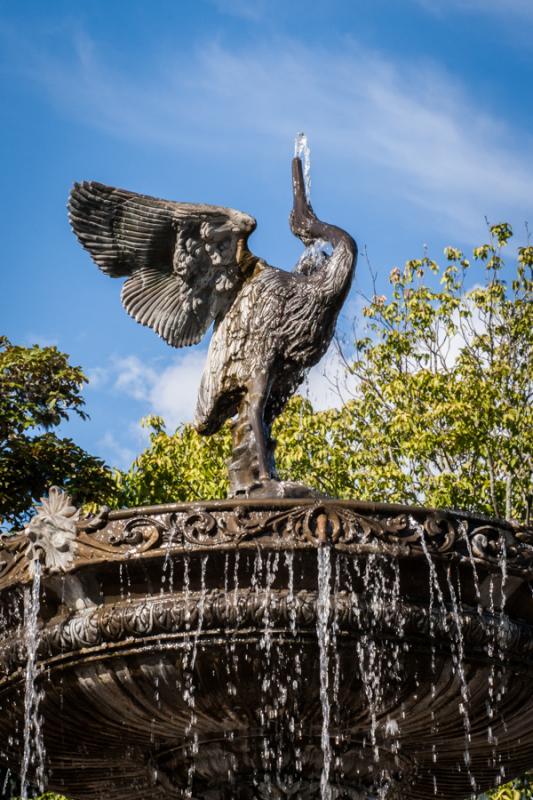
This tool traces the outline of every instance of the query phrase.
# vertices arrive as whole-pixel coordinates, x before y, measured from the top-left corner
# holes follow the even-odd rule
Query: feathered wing
[[[166,201],[93,182],[74,184],[69,200],[69,220],[78,239],[102,271],[113,277],[128,276],[120,296],[126,310],[136,321],[151,328],[169,344],[176,347],[194,344],[200,340],[214,319],[225,313],[246,277],[251,255],[246,246],[247,238],[257,225],[253,217],[235,210],[214,206]]]

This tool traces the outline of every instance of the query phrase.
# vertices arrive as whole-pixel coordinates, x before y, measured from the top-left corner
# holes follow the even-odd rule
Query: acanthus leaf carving
[[[26,550],[26,555],[31,575],[33,571],[33,565],[36,560],[41,561],[49,573],[65,572],[73,561],[76,553],[76,525],[80,512],[72,503],[70,496],[58,487],[52,486],[47,497],[42,497],[36,512],[24,530],[27,543]]]

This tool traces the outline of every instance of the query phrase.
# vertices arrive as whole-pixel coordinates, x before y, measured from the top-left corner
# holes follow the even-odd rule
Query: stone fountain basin
[[[533,594],[532,530],[464,514],[390,505],[292,499],[167,505],[114,512],[78,522],[69,557],[60,572],[43,569],[38,660],[48,787],[74,798],[209,798],[318,797],[323,764],[324,712],[330,716],[325,736],[331,750],[329,782],[331,797],[464,798],[533,767]],[[4,540],[0,555],[0,609],[4,624],[0,647],[0,759],[11,767],[20,763],[23,744],[25,647],[21,623],[23,587],[32,581],[24,536]],[[322,674],[317,617],[329,623],[322,631]],[[324,673],[328,683],[324,707]]]

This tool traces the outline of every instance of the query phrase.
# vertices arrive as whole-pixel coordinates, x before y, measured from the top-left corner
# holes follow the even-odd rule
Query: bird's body
[[[234,494],[276,484],[270,430],[272,422],[304,378],[307,370],[319,361],[332,339],[338,314],[349,290],[357,256],[356,244],[346,232],[317,220],[304,193],[301,161],[293,159],[294,208],[291,214],[291,229],[306,245],[323,239],[333,247],[332,255],[323,257],[320,264],[301,266],[291,273],[272,267],[248,251],[247,240],[257,223],[249,215],[226,208],[165,201],[92,182],[74,185],[69,202],[70,221],[77,236],[102,270],[113,277],[127,276],[120,295],[127,312],[140,323],[152,328],[171,345],[177,347],[198,343],[213,322],[214,329],[199,393],[195,425],[201,433],[211,434],[235,414],[233,459],[229,469]]]
[[[200,386],[195,424],[201,433],[214,433],[226,419],[237,413],[239,403],[251,381],[264,374],[269,385],[268,398],[265,405],[265,421],[268,425],[281,411],[289,398],[302,382],[308,369],[316,364],[325,353],[332,338],[340,309],[350,286],[353,270],[340,268],[339,261],[347,259],[346,245],[341,242],[339,252],[333,254],[320,270],[309,276],[276,268],[259,261],[252,276],[245,282],[227,314],[215,325]]]

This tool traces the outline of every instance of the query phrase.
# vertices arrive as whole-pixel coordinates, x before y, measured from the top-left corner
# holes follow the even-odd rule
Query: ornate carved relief
[[[44,628],[41,635],[40,653],[42,658],[75,653],[83,649],[121,643],[176,635],[188,637],[198,628],[200,612],[202,616],[201,628],[203,637],[224,630],[244,631],[252,638],[263,631],[267,622],[273,630],[284,631],[290,637],[291,626],[304,636],[306,630],[314,638],[316,625],[317,592],[301,590],[290,595],[287,590],[272,591],[244,589],[227,594],[221,590],[208,591],[200,603],[199,593],[179,593],[168,596],[149,596],[143,599],[87,608]],[[393,610],[387,605],[369,607],[361,597],[356,604],[350,592],[339,591],[332,600],[331,612],[342,635],[358,637],[363,634],[395,639],[401,628],[403,641],[434,642],[449,647],[450,631],[455,629],[457,618],[452,611],[435,608],[430,615],[427,607],[401,602]],[[502,617],[463,611],[460,615],[466,657],[482,653],[494,642],[494,630],[498,628],[498,645],[505,653],[508,664],[517,656],[523,666],[530,668],[533,657],[533,629]],[[21,641],[11,636],[10,646],[1,652],[0,663],[8,673],[24,662],[25,652]]]
[[[234,504],[224,502],[190,506],[180,505],[165,507],[165,513],[145,509],[142,514],[103,511],[96,517],[81,519],[67,496],[54,488],[22,535],[0,538],[0,588],[29,580],[31,559],[39,556],[47,572],[68,571],[89,562],[132,559],[150,551],[161,551],[161,558],[171,551],[218,548],[254,540],[267,546],[270,541],[282,547],[315,547],[326,543],[358,553],[379,552],[403,558],[424,554],[474,560],[490,571],[500,570],[503,557],[508,571],[526,579],[533,576],[533,529],[481,518],[431,510],[376,506],[370,512],[361,504],[336,501],[297,501],[292,505],[275,501]]]

